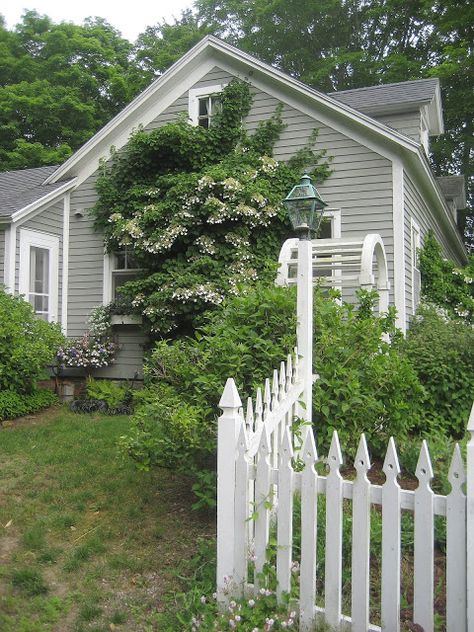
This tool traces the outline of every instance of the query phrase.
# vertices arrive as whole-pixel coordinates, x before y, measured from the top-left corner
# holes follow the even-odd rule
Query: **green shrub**
[[[226,379],[233,376],[244,402],[282,360],[295,344],[295,295],[291,289],[260,285],[240,296],[230,298],[209,316],[208,323],[192,338],[157,343],[146,367],[147,387],[141,397],[144,402],[133,419],[130,434],[123,439],[123,445],[140,466],[147,468],[154,464],[191,467],[201,467],[215,451],[218,404]],[[379,318],[371,313],[375,295],[361,292],[359,308],[339,303],[334,299],[316,291],[315,369],[321,376],[314,389],[314,421],[319,449],[327,450],[333,429],[338,428],[346,455],[357,447],[354,438],[366,431],[373,456],[383,457],[388,439],[393,434],[401,441],[420,426],[424,392],[408,359],[401,354],[393,314]],[[384,334],[393,336],[392,345],[382,339]],[[205,493],[206,503],[211,497],[207,489]]]
[[[57,396],[52,392],[48,390],[36,390],[27,394],[19,393],[8,390],[0,391],[0,421],[7,419],[12,419],[36,412],[52,405],[58,402]]]
[[[130,389],[126,386],[122,386],[117,384],[111,380],[98,380],[89,377],[87,381],[86,390],[88,398],[105,402],[109,408],[114,409],[119,407],[126,400],[130,399],[131,397]]]
[[[413,318],[403,347],[427,393],[424,409],[424,415],[430,427],[437,429],[446,435],[460,439],[464,434],[474,395],[474,331],[473,327],[458,320],[450,319],[446,314],[432,306],[423,305],[417,310],[417,315]]]
[[[30,596],[34,596],[46,594],[48,591],[48,587],[40,571],[33,568],[25,568],[23,569],[13,570],[11,580],[13,586],[24,593]]]
[[[64,340],[58,325],[53,325],[35,317],[31,305],[20,297],[15,297],[0,289],[0,391],[10,390],[22,393],[28,393],[32,391],[37,381],[43,374],[46,366],[53,363],[57,349]]]

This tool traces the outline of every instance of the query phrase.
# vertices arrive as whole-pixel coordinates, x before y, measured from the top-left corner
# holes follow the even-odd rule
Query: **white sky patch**
[[[20,20],[25,9],[34,9],[42,15],[47,15],[55,22],[67,21],[81,24],[85,18],[92,16],[102,17],[122,33],[124,37],[133,42],[142,31],[148,26],[152,26],[164,20],[170,23],[181,15],[181,11],[192,6],[192,0],[159,0],[155,2],[151,0],[134,0],[130,3],[117,0],[82,0],[75,2],[60,0],[8,0],[0,8],[0,14],[5,17],[8,28],[13,28]]]

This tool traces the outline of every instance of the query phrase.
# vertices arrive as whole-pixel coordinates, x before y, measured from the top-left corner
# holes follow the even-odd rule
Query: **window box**
[[[128,315],[125,314],[121,315],[111,315],[111,326],[131,325],[138,326],[142,324],[143,320],[142,316],[131,314]]]

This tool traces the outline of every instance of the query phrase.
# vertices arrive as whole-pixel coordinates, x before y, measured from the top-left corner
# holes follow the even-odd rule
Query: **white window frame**
[[[45,249],[49,251],[49,272],[48,276],[49,290],[48,311],[47,318],[49,322],[58,322],[58,301],[59,279],[59,237],[52,235],[31,230],[20,228],[20,235],[19,281],[19,294],[24,296],[28,300],[30,284],[30,262],[31,248],[34,247]]]
[[[421,289],[421,273],[418,264],[418,253],[421,248],[421,232],[420,227],[416,221],[412,218],[410,218],[410,233],[411,255],[411,271],[412,293],[412,311],[414,313],[420,301]],[[419,293],[417,298],[415,295],[415,284],[418,283]]]
[[[104,274],[103,297],[103,304],[106,305],[115,300],[116,296],[114,290],[114,273],[130,273],[130,280],[133,280],[134,276],[143,272],[143,268],[117,268],[117,259],[115,253],[104,253]]]
[[[199,88],[193,88],[189,90],[188,97],[188,110],[190,122],[194,126],[198,126],[199,122],[199,100],[204,97],[209,97],[214,94],[222,92],[226,84],[217,84]]]
[[[341,209],[325,209],[323,213],[323,220],[329,218],[331,222],[331,239],[341,238]]]

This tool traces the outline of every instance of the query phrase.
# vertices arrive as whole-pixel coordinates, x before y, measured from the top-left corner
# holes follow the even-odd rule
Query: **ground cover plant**
[[[128,427],[128,417],[102,417],[98,415],[75,415],[64,410],[56,410],[28,420],[20,421],[1,431],[0,456],[2,479],[0,494],[0,629],[4,632],[109,631],[114,629],[135,632],[147,630],[172,630],[157,623],[165,610],[165,594],[172,604],[174,592],[181,587],[175,572],[179,560],[192,558],[197,538],[212,535],[213,527],[207,516],[191,514],[189,484],[185,478],[162,468],[144,474],[136,471],[129,461],[118,458],[116,448],[117,437]]]
[[[220,304],[227,295],[239,293],[239,286],[264,278],[273,280],[280,245],[289,233],[289,224],[281,202],[291,187],[298,182],[305,167],[320,181],[329,174],[328,165],[321,154],[313,151],[315,136],[286,164],[273,159],[272,152],[284,126],[279,111],[262,123],[251,136],[245,132],[241,122],[250,111],[252,100],[249,84],[233,79],[219,95],[219,108],[208,129],[190,125],[185,119],[159,127],[151,132],[138,131],[132,135],[125,149],[112,155],[97,182],[99,199],[94,209],[96,225],[104,234],[108,251],[127,250],[143,271],[142,278],[119,288],[123,299],[127,299],[129,311],[141,314],[157,338],[191,332],[202,322],[201,313]]]

